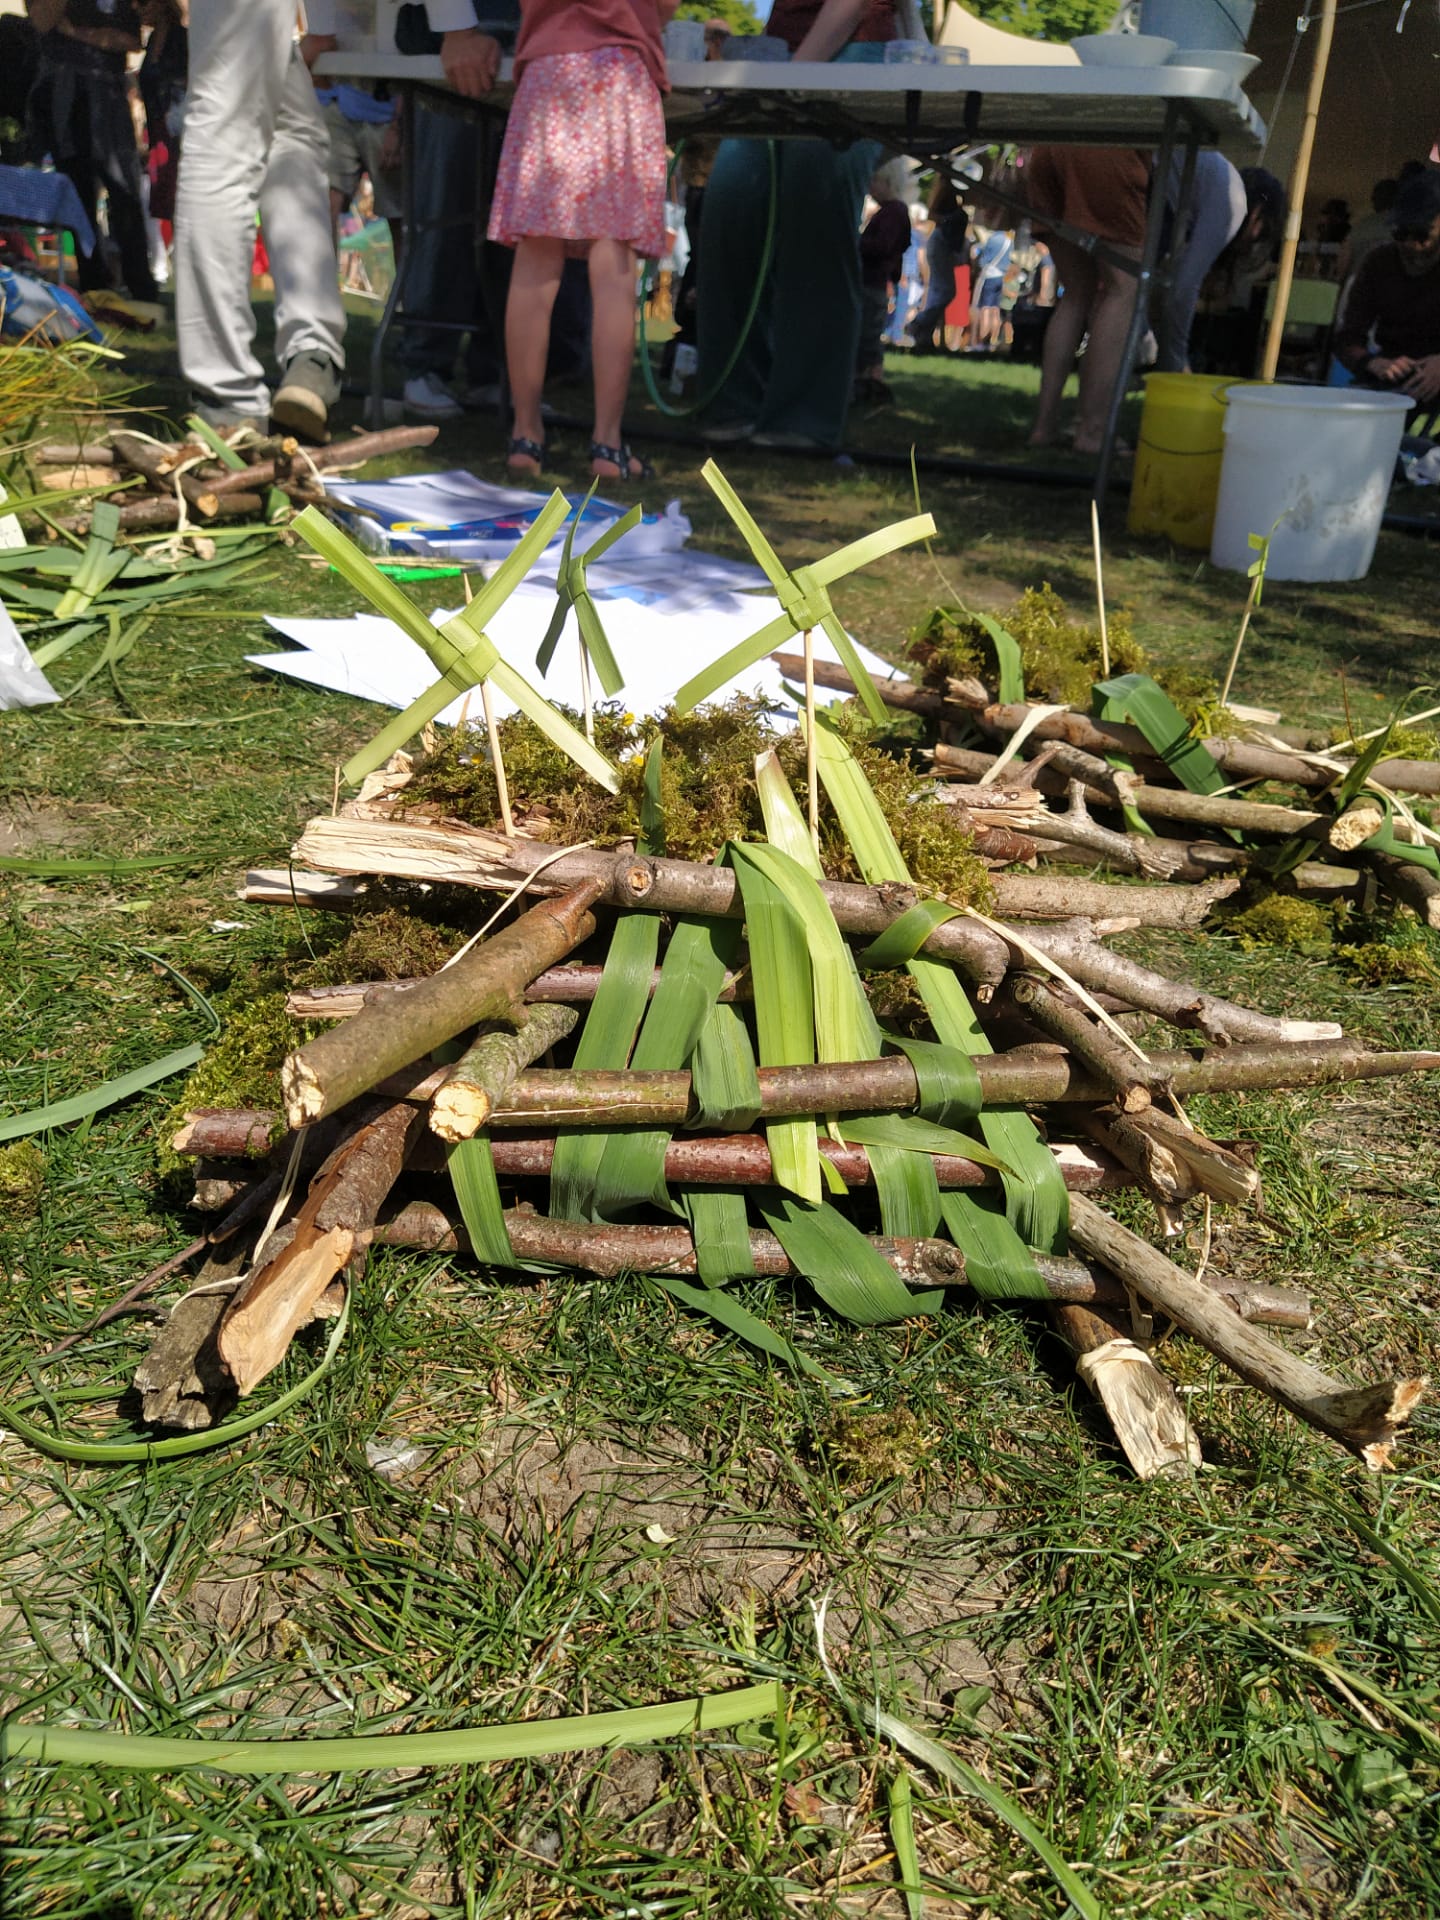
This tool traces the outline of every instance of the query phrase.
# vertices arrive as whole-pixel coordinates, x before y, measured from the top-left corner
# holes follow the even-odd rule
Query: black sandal
[[[636,483],[655,478],[655,470],[652,464],[634,454],[628,445],[608,446],[593,440],[589,449],[592,468],[596,462],[605,462],[619,469],[615,476],[602,475],[594,477]]]
[[[517,468],[513,463],[516,457],[534,461],[537,474],[545,468],[546,445],[522,436],[513,436],[508,441],[506,453],[507,471],[517,477],[532,477],[528,468]]]

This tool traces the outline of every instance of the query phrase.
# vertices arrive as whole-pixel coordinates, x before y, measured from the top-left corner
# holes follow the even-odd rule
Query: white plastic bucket
[[[1210,557],[1215,566],[1243,572],[1256,559],[1249,535],[1272,535],[1266,577],[1282,580],[1346,580],[1363,578],[1371,564],[1397,460],[1407,410],[1415,403],[1408,396],[1350,389],[1243,385],[1232,388],[1226,407],[1225,440]]]
[[[1178,48],[1241,50],[1247,41],[1258,0],[1140,0],[1140,31],[1172,39]]]

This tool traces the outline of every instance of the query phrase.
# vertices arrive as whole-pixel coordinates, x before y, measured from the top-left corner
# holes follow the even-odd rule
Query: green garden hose
[[[749,338],[757,316],[773,254],[778,215],[778,159],[775,141],[767,141],[770,182],[769,203],[760,263],[745,320],[725,366],[710,388],[688,405],[673,405],[661,395],[654,375],[646,329],[645,306],[654,285],[655,263],[647,261],[637,297],[640,344],[639,360],[645,387],[653,404],[665,417],[687,418],[704,411],[725,387]],[[667,179],[667,196],[685,143],[678,143]]]

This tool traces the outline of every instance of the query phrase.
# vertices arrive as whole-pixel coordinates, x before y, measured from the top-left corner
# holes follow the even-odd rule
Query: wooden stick
[[[1091,498],[1091,522],[1092,544],[1095,572],[1095,585],[1101,648],[1101,675],[1104,680],[1109,678],[1110,664],[1104,584],[1100,526],[1097,503]]]
[[[281,1072],[288,1124],[304,1126],[339,1108],[434,1047],[482,1021],[513,1017],[526,981],[565,956],[595,930],[590,909],[602,888],[592,880],[555,901],[542,902],[459,960],[405,994],[371,1006],[344,1025],[330,1029],[288,1057]]]
[[[804,662],[804,697],[807,797],[810,832],[817,859],[820,851],[818,770],[816,744],[815,660],[812,630],[807,627],[803,634]]]
[[[394,981],[359,982],[294,989],[286,998],[286,1012],[291,1018],[336,1020],[352,1017],[366,1005],[413,988],[418,980],[410,978]],[[604,972],[603,966],[569,964],[547,970],[526,986],[523,997],[527,1005],[556,1004],[584,1004],[593,1000]],[[747,970],[737,974],[728,974],[717,998],[722,1002],[747,1001],[753,997],[753,985]],[[651,993],[658,981],[660,969],[652,970]]]
[[[317,470],[322,473],[361,464],[394,452],[428,446],[437,438],[438,427],[399,427],[356,436],[321,447],[306,447],[302,469],[307,475]],[[260,487],[274,484],[279,477],[291,478],[300,443],[288,437],[280,439],[271,458],[262,457],[210,483],[213,490],[222,497],[238,486]]]
[[[1259,1195],[1260,1181],[1257,1170],[1240,1155],[1156,1107],[1132,1117],[1134,1125],[1173,1157],[1200,1191],[1223,1203],[1233,1204],[1252,1201]]]
[[[612,1277],[629,1272],[654,1271],[683,1274],[696,1272],[693,1241],[683,1228],[595,1226],[559,1221],[518,1209],[505,1211],[506,1226],[516,1256]],[[469,1241],[462,1224],[445,1208],[421,1199],[386,1208],[371,1237],[377,1244],[411,1246],[434,1252],[468,1252]],[[962,1256],[948,1241],[894,1240],[871,1235],[871,1243],[910,1285],[953,1287],[969,1285]],[[1037,1266],[1053,1300],[1086,1304],[1125,1304],[1125,1285],[1075,1259],[1039,1256]],[[1212,1295],[1236,1323],[1296,1325],[1298,1312],[1309,1307],[1300,1297],[1229,1281],[1226,1290]],[[774,1235],[753,1230],[748,1237],[757,1272],[787,1277],[795,1273]]]
[[[119,523],[122,530],[142,530],[178,525],[180,517],[180,503],[172,496],[137,499],[119,506]],[[218,499],[213,512],[207,521],[260,517],[265,503],[257,493],[237,492]],[[53,524],[62,531],[88,533],[90,526],[90,514],[84,513],[56,517]]]
[[[1136,1114],[1149,1107],[1155,1094],[1169,1091],[1170,1078],[1092,1017],[1066,989],[1032,975],[1012,974],[1007,982],[1006,995],[1021,1016],[1070,1051],[1108,1091],[1121,1113]]]
[[[1427,1385],[1425,1378],[1403,1378],[1355,1388],[1320,1371],[1228,1312],[1211,1289],[1115,1221],[1084,1196],[1076,1194],[1071,1199],[1071,1232],[1074,1240],[1198,1340],[1242,1378],[1359,1457],[1373,1471],[1389,1466],[1392,1447]]]
[[[1229,660],[1218,702],[1222,707],[1227,704],[1238,662],[1262,585],[1262,576],[1258,573],[1251,577],[1249,591],[1234,645]]]
[[[1124,1113],[1113,1105],[1084,1110],[1079,1117],[1083,1131],[1134,1173],[1142,1188],[1157,1205],[1175,1209],[1201,1191],[1187,1165],[1173,1153],[1168,1142],[1159,1139],[1138,1124],[1144,1116]]]
[[[505,833],[513,837],[515,829],[508,784],[491,689],[487,678],[481,678],[480,685],[483,712],[490,749],[501,820]]]
[[[580,1018],[573,1006],[538,1006],[518,1028],[505,1028],[484,1032],[472,1043],[438,1092],[430,1110],[430,1131],[451,1144],[471,1137],[485,1124],[494,1104],[508,1092],[521,1071],[569,1035]]]
[[[739,918],[742,907],[733,872],[715,865],[590,849],[556,856],[548,844],[448,822],[443,825],[396,817],[362,819],[341,815],[312,818],[292,851],[296,864],[332,873],[378,875],[509,891],[524,882],[529,890],[548,894],[596,877],[604,882],[601,904]],[[1119,917],[1129,923],[1175,927],[1199,924],[1211,908],[1237,890],[1239,879],[1225,875],[1198,886],[1120,886],[1025,874],[996,874],[992,881],[997,911],[1012,917],[1063,920],[1077,914],[1096,919]],[[869,887],[847,882],[823,882],[822,889],[843,931],[877,933],[924,896],[914,887],[898,883]],[[926,942],[926,951],[946,954],[962,964],[981,952],[994,959],[993,939],[972,921],[950,921]]]
[[[1191,1477],[1201,1462],[1200,1446],[1173,1386],[1146,1351],[1131,1338],[1125,1320],[1116,1312],[1091,1306],[1057,1303],[1048,1310],[1051,1324],[1077,1356],[1077,1373],[1107,1413],[1120,1445],[1138,1478]]]
[[[1288,186],[1286,222],[1275,283],[1275,303],[1267,331],[1259,372],[1263,382],[1275,380],[1301,234],[1301,224],[1315,136],[1337,13],[1337,0],[1321,0],[1317,32],[1314,37],[1313,63],[1308,82],[1301,126]]]
[[[409,1144],[422,1125],[422,1117],[413,1107],[400,1103],[373,1110],[320,1168],[293,1228],[276,1251],[261,1247],[257,1266],[231,1300],[219,1324],[218,1353],[243,1398],[281,1361],[295,1332],[310,1319],[316,1302],[359,1250],[404,1163]]]
[[[1330,846],[1340,852],[1350,852],[1381,829],[1385,818],[1385,809],[1372,794],[1362,794],[1349,804],[1330,824],[1326,837]]]
[[[1365,856],[1384,889],[1402,903],[1412,907],[1426,926],[1440,929],[1440,880],[1413,862],[1391,855],[1375,852]]]

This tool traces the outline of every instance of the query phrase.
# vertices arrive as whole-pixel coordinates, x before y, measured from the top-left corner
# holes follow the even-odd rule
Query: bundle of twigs
[[[79,496],[75,510],[55,516],[52,524],[63,532],[89,534],[95,501],[110,500],[117,506],[121,532],[184,526],[202,528],[223,521],[284,519],[291,510],[324,499],[324,475],[405,450],[427,447],[437,438],[437,427],[400,427],[356,435],[319,447],[305,447],[292,437],[218,432],[193,415],[179,441],[165,441],[135,430],[107,429],[84,441],[44,442],[30,452],[40,488]]]

